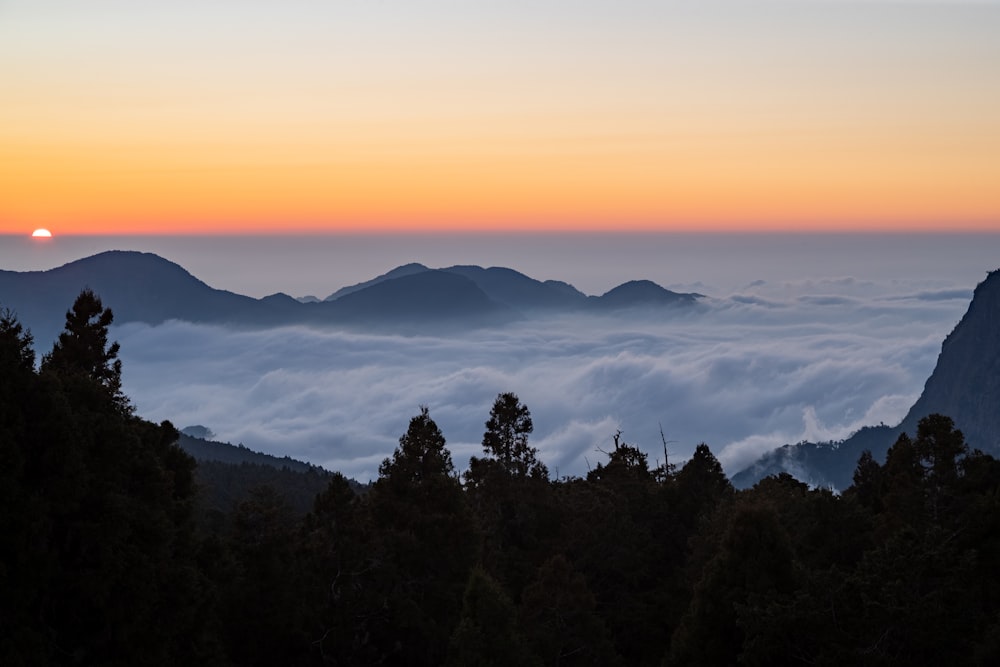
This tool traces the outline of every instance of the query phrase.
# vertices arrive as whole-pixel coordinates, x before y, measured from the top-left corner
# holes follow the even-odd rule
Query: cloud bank
[[[649,452],[651,462],[662,461],[661,425],[667,438],[671,463],[685,460],[699,442],[707,442],[732,474],[763,452],[786,443],[843,438],[864,424],[897,423],[916,399],[934,365],[942,342],[966,309],[973,290],[845,279],[773,283],[756,281],[734,294],[706,299],[698,308],[655,315],[623,312],[610,316],[552,316],[491,330],[457,331],[447,337],[372,335],[305,327],[245,330],[171,322],[156,327],[129,323],[113,332],[122,345],[125,389],[144,418],[172,421],[179,427],[202,423],[224,440],[277,455],[303,459],[366,481],[376,477],[379,462],[391,453],[419,405],[426,405],[444,433],[458,468],[465,469],[470,455],[478,454],[485,420],[496,394],[513,390],[531,409],[536,429],[531,440],[554,475],[581,475],[600,461],[616,430],[621,429],[625,440]]]

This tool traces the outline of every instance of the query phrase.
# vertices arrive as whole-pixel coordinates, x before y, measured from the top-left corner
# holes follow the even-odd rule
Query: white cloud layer
[[[144,418],[172,421],[179,427],[201,423],[227,441],[282,456],[304,459],[364,480],[376,478],[379,461],[390,454],[419,405],[426,405],[446,436],[457,467],[465,469],[470,455],[478,454],[484,423],[496,394],[513,390],[531,409],[535,425],[532,441],[554,475],[581,475],[600,460],[618,428],[626,441],[648,450],[651,462],[663,459],[660,425],[668,438],[671,461],[686,459],[700,441],[707,442],[731,474],[768,449],[806,439],[840,439],[864,424],[897,423],[919,394],[946,336],[965,312],[972,290],[895,281],[878,282],[844,279],[772,283],[756,281],[735,294],[708,299],[695,309],[652,317],[621,313],[614,316],[561,316],[441,337],[370,335],[303,327],[242,331],[177,322],[152,327],[130,323],[113,331],[122,344],[125,388]]]

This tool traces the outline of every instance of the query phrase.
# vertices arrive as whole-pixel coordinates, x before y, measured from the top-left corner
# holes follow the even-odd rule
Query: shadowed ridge
[[[656,305],[689,305],[695,303],[700,295],[687,293],[679,293],[668,290],[649,280],[634,280],[622,284],[610,290],[599,297],[591,297],[592,303],[598,307],[612,309]]]
[[[957,429],[962,431],[970,448],[977,448],[995,456],[1000,455],[1000,270],[990,272],[975,290],[967,312],[944,341],[935,367],[921,395],[898,426],[865,427],[840,443],[803,443],[788,445],[766,454],[733,476],[734,486],[747,488],[768,475],[788,472],[802,481],[819,486],[832,486],[841,490],[850,486],[858,459],[865,450],[870,451],[876,461],[883,462],[888,449],[903,432],[914,434],[920,419],[935,413],[952,417]]]
[[[463,276],[440,270],[427,270],[377,282],[367,287],[345,295],[332,302],[322,304],[341,320],[364,324],[402,323],[433,328],[458,322],[475,324],[500,323],[516,318],[515,312],[491,299],[474,282]]]
[[[90,287],[114,310],[116,324],[134,321],[157,324],[170,319],[209,322],[275,322],[290,311],[285,307],[275,307],[252,298],[212,288],[192,275],[180,266],[152,253],[112,250],[78,260],[50,270],[26,272],[0,272],[0,297],[5,305],[16,309],[21,320],[29,323],[43,347],[62,329],[64,304],[71,303],[82,287]]]
[[[969,446],[996,455],[1000,454],[1000,269],[989,273],[987,278],[976,287],[967,312],[943,342],[938,361],[920,396],[901,423],[900,429],[914,433],[920,419],[932,413],[944,414],[953,418],[956,428],[961,429]]]
[[[493,300],[513,308],[533,309],[548,308],[566,309],[579,307],[587,301],[585,295],[566,283],[557,285],[539,281],[512,269],[504,267],[496,267],[484,268],[472,265],[456,265],[442,270],[469,278]]]
[[[423,264],[413,262],[399,266],[370,280],[343,287],[327,297],[322,301],[334,301],[349,294],[354,293],[375,285],[384,281],[424,272],[431,270]]]

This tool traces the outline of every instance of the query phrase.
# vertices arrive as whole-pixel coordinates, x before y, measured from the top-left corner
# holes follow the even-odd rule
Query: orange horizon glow
[[[993,191],[1000,178],[1000,168],[985,157],[905,161],[901,156],[866,153],[833,161],[830,147],[763,144],[727,150],[706,145],[706,155],[693,148],[681,155],[661,149],[642,155],[612,152],[584,162],[565,154],[537,155],[528,150],[501,159],[489,154],[489,137],[481,154],[392,155],[378,161],[325,164],[300,168],[280,166],[284,160],[261,149],[252,151],[258,163],[273,160],[278,166],[256,168],[218,164],[216,158],[194,150],[172,168],[170,156],[151,148],[125,160],[95,156],[65,155],[35,166],[0,162],[0,178],[15,195],[0,203],[0,234],[45,227],[61,234],[346,233],[548,231],[681,231],[688,232],[789,231],[1000,231],[1000,200]]]
[[[430,9],[395,0],[384,3],[314,3],[292,10],[267,3],[242,10],[240,31],[232,30],[232,9],[185,0],[120,6],[110,23],[67,0],[54,0],[49,12],[26,0],[13,0],[0,28],[0,64],[5,98],[0,110],[0,234],[23,234],[41,226],[61,234],[222,234],[464,232],[903,232],[1000,231],[1000,39],[1000,6],[892,3],[773,3],[767,11],[733,0],[690,7],[685,3],[580,3],[571,13],[553,0],[537,0],[530,11],[551,21],[526,21],[525,9],[509,3]]]
[[[597,221],[582,224],[578,221],[513,224],[506,223],[441,226],[403,224],[388,222],[373,224],[287,224],[280,227],[265,221],[258,224],[243,222],[210,225],[199,222],[162,224],[148,223],[97,224],[76,226],[60,223],[58,236],[220,236],[359,235],[408,234],[431,235],[450,234],[473,235],[518,234],[725,234],[893,234],[1000,233],[1000,220],[943,222],[939,220],[907,220],[823,221],[776,223],[768,221],[753,221],[740,224],[714,221],[710,224],[678,223],[667,225],[660,223],[621,223]],[[30,226],[0,227],[0,235],[22,235]],[[34,239],[48,239],[56,237],[31,234]]]

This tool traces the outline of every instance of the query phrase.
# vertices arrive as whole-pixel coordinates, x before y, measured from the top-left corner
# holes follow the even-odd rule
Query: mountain
[[[649,280],[633,280],[625,283],[592,300],[598,307],[606,309],[616,309],[636,307],[688,305],[692,304],[702,295],[685,293],[678,293],[668,290]]]
[[[251,450],[241,445],[235,445],[193,436],[187,433],[186,429],[179,433],[178,446],[200,463],[210,461],[235,465],[247,464],[262,465],[278,469],[287,469],[297,472],[314,472],[328,475],[328,472],[317,466],[287,457],[279,457]]]
[[[635,307],[652,307],[693,304],[701,295],[695,294],[683,294],[670,291],[649,280],[628,281],[600,296],[587,296],[568,283],[554,280],[540,281],[512,269],[503,267],[484,268],[476,265],[456,265],[438,270],[462,276],[470,280],[493,301],[516,310],[605,310]],[[411,263],[396,268],[371,280],[344,288],[327,297],[326,301],[334,301],[348,295],[396,278],[413,276],[434,270],[418,263]]]
[[[20,320],[30,326],[37,340],[43,342],[53,340],[64,327],[63,314],[83,288],[88,287],[97,293],[106,305],[112,306],[118,323],[134,321],[158,324],[170,319],[176,319],[197,322],[275,324],[290,316],[296,307],[286,301],[274,299],[263,301],[210,287],[176,264],[154,254],[126,251],[108,251],[49,270],[24,272],[0,271],[0,304],[15,310]]]
[[[563,281],[540,281],[508,268],[468,266],[432,269],[418,263],[405,264],[373,279],[338,290],[323,301],[313,298],[296,299],[281,292],[259,299],[212,288],[176,264],[154,254],[130,251],[108,251],[46,271],[0,271],[0,306],[13,309],[21,321],[32,330],[40,348],[46,348],[64,327],[63,314],[84,287],[94,290],[115,313],[115,323],[142,322],[155,325],[172,319],[201,323],[259,326],[306,324],[380,328],[400,334],[465,327],[496,326],[535,311],[574,311],[621,305],[659,307],[665,304],[693,302],[697,295],[678,295],[647,281],[626,284],[600,297],[588,297]]]
[[[516,313],[509,308],[492,300],[473,282],[463,276],[440,270],[429,270],[382,280],[323,304],[342,321],[372,325],[421,322],[429,324],[447,324],[457,322],[482,325],[497,324],[516,317]]]
[[[388,272],[370,280],[348,286],[343,287],[327,297],[323,301],[334,301],[348,294],[354,293],[388,280],[399,278],[431,270],[422,264],[416,263],[410,263],[395,268]]]
[[[880,426],[863,428],[844,441],[837,443],[803,443],[788,445],[767,454],[750,466],[733,476],[734,485],[745,488],[768,475],[787,472],[808,483],[842,489],[850,486],[857,461],[863,451],[870,450],[877,461],[883,461],[888,449],[903,432],[913,434],[920,419],[930,414],[939,413],[951,417],[971,448],[977,448],[995,456],[1000,455],[1000,270],[991,272],[977,287],[967,312],[944,341],[934,370],[925,385],[923,392],[898,426]]]
[[[1000,270],[991,273],[977,286],[967,313],[943,343],[938,362],[921,395],[901,423],[900,428],[913,433],[919,420],[930,413],[944,414],[952,417],[970,445],[995,455],[1000,454]]]
[[[513,308],[532,310],[537,309],[564,309],[581,307],[586,303],[587,297],[567,283],[560,283],[553,281],[541,282],[509,268],[497,267],[484,268],[477,266],[468,266],[458,265],[443,269],[446,272],[463,276],[474,282],[484,293],[497,302]]]

